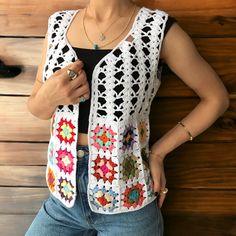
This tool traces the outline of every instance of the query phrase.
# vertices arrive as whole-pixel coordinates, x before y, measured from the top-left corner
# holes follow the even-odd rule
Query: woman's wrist
[[[157,151],[150,149],[149,154],[149,156],[153,156],[154,158],[158,158],[163,161],[164,161],[164,157],[165,159],[166,154],[161,153]]]

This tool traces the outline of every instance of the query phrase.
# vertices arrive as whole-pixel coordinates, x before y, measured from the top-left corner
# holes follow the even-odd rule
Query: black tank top
[[[96,65],[105,55],[109,53],[112,49],[97,49],[99,50],[82,48],[73,47],[73,48],[77,55],[79,59],[83,61],[84,65],[83,69],[86,73],[90,89],[91,89],[91,82],[92,74],[93,70]],[[78,132],[83,133],[87,133],[88,131],[89,114],[90,110],[90,105],[91,99],[89,99],[84,102],[81,102],[79,106],[79,113],[78,128]],[[168,16],[164,32],[164,37],[174,22],[178,22],[177,21],[174,17]],[[160,60],[160,66],[162,63],[161,58]]]

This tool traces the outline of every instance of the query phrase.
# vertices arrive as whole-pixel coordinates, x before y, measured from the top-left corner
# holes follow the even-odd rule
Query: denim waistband
[[[77,144],[77,150],[89,150],[89,149],[88,145],[83,145],[79,144],[78,146]]]

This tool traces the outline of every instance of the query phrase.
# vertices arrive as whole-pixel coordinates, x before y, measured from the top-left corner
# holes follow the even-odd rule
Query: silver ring
[[[85,102],[86,100],[87,99],[83,96],[80,97],[80,102]]]
[[[70,79],[74,80],[78,75],[74,70],[69,69],[68,68],[67,73]]]

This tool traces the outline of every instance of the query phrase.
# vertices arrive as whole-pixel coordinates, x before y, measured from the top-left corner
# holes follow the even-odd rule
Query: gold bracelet
[[[188,130],[184,124],[180,121],[177,123],[180,124],[183,128],[184,126],[184,128],[187,132],[190,137],[190,141],[194,140],[193,139],[193,137],[189,130]]]

